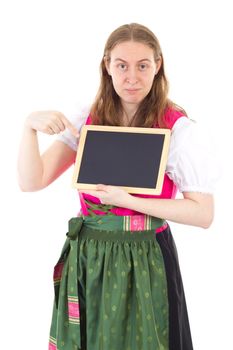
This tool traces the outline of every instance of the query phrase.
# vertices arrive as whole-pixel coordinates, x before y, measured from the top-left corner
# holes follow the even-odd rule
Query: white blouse
[[[184,116],[179,118],[175,123],[171,131],[171,138],[168,159],[166,168],[166,172],[169,178],[172,179],[180,192],[190,192],[213,193],[217,179],[219,178],[219,167],[216,161],[212,142],[210,142],[210,138],[201,131],[197,123],[190,119]],[[68,118],[75,127],[80,131],[82,126],[85,124],[90,111],[90,107],[86,107],[78,112],[73,114]],[[79,138],[74,137],[68,129],[57,136],[57,140],[62,141],[75,151],[78,149]]]

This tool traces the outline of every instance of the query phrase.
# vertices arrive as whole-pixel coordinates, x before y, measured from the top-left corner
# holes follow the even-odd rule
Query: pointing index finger
[[[80,134],[78,130],[67,118],[63,117],[63,119],[62,119],[65,126],[65,127],[69,129],[73,136],[78,137],[79,137]]]

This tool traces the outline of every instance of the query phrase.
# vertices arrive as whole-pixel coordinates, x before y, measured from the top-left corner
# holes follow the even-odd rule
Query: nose
[[[137,84],[138,81],[136,69],[132,67],[132,68],[128,70],[127,79],[126,77],[126,82],[131,85],[133,85]]]

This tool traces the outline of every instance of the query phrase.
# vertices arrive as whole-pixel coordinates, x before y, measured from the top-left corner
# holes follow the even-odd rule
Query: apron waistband
[[[166,228],[167,224],[165,220],[150,216],[146,215],[121,216],[112,215],[98,215],[94,216],[82,216],[83,222],[84,227],[91,228],[97,230],[118,231],[138,231],[155,230],[155,232],[160,232]],[[75,218],[70,219],[70,224],[74,223],[80,219],[79,217]]]

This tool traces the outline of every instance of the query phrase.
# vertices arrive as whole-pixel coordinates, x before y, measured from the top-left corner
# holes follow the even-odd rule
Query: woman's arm
[[[19,185],[22,191],[37,191],[47,186],[52,182],[74,162],[76,153],[72,149],[62,142],[58,141],[54,142],[43,155],[40,155],[38,140],[37,135],[37,131],[52,135],[52,134],[59,133],[67,127],[77,136],[78,132],[74,126],[68,121],[62,113],[54,111],[45,111],[41,112],[34,112],[27,117],[19,149],[18,160],[18,179]]]
[[[127,202],[127,208],[141,212],[145,214],[161,218],[172,221],[178,223],[202,227],[203,228],[208,228],[211,224],[213,220],[214,212],[214,205],[213,196],[208,194],[204,194],[192,192],[183,193],[184,199],[163,199],[143,198],[131,196],[130,197]]]
[[[178,223],[189,225],[198,226],[203,228],[207,228],[212,224],[214,213],[214,203],[213,196],[209,194],[205,194],[194,192],[183,192],[184,199],[166,199],[144,198],[132,196],[122,189],[115,186],[97,185],[97,191],[81,191],[100,198],[102,204],[109,204],[130,209],[149,215]]]

